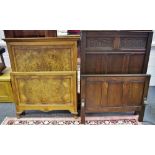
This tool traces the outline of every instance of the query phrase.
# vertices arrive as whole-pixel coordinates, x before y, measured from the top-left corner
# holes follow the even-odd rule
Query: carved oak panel
[[[120,41],[120,48],[135,49],[145,49],[146,47],[147,42],[147,38],[121,38]]]
[[[124,54],[120,52],[120,53],[115,54],[117,53],[110,54],[112,53],[94,54],[87,54],[87,56],[85,58],[85,73],[88,74],[115,74],[119,73],[120,74],[127,73],[132,74],[137,73],[135,74],[142,73],[143,71],[143,65],[145,57],[145,55],[144,54],[140,54],[128,53]]]
[[[133,74],[146,73],[148,64],[150,50],[151,46],[152,36],[152,32],[150,31],[95,31],[82,31],[81,46],[81,73],[84,74],[105,74],[103,73],[110,74]]]
[[[148,75],[139,75],[127,76],[129,75],[121,76],[116,75],[111,76],[101,75],[103,76],[87,75],[89,76],[84,75],[83,77],[82,75],[82,85],[83,87],[81,89],[82,97],[85,101],[86,107],[86,111],[89,112],[99,112],[106,110],[106,108],[111,108],[109,107],[118,108],[122,108],[122,109],[129,106],[142,106],[144,97],[146,97],[146,92],[148,91],[149,81],[150,76]]]
[[[101,38],[95,37],[93,38],[87,38],[86,47],[89,48],[93,48],[93,47],[97,48],[102,47],[109,48],[113,48],[113,46],[114,38]]]

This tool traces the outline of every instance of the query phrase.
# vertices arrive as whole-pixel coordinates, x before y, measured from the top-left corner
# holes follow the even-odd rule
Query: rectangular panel
[[[13,52],[16,66],[16,70],[20,72],[42,71],[68,71],[72,70],[72,55],[71,50],[70,48],[55,46],[41,46],[37,45],[39,46],[24,46],[26,47],[21,46],[17,46],[13,47]]]
[[[76,70],[77,60],[77,44],[75,39],[73,38],[65,38],[67,39],[61,38],[47,38],[41,39],[36,38],[32,39],[6,39],[12,67],[12,71],[21,72],[31,72],[36,71],[34,72],[41,71],[74,71]]]
[[[102,55],[98,55],[92,54],[94,55],[87,55],[86,57],[86,61],[85,59],[86,63],[85,65],[86,71],[85,72],[89,74],[95,73],[93,74],[98,74],[102,72],[102,65],[101,67],[102,61]],[[103,68],[105,66],[104,64]],[[103,72],[104,74],[104,71]]]
[[[108,95],[107,93],[108,97],[108,106],[121,106],[123,105],[122,101],[123,97],[123,92],[122,83],[120,82],[108,81],[109,85],[108,83]]]
[[[85,61],[86,62],[85,67],[85,73],[88,74],[121,74],[125,73],[134,74],[142,73],[143,69],[143,64],[145,57],[145,55],[143,54],[138,54],[130,53],[124,54],[120,53],[116,54],[106,54],[102,53],[104,54],[86,54]]]
[[[63,105],[76,105],[76,72],[67,72],[63,73],[59,72],[52,73],[48,72],[42,72],[38,73],[12,73],[12,80],[14,91],[18,105],[46,105],[52,105],[50,106],[58,105],[62,106]]]
[[[146,73],[151,45],[152,37],[152,31],[82,31],[81,46],[81,68],[82,74],[135,74]]]
[[[85,74],[105,74],[103,73],[110,74],[126,74],[124,73],[133,74],[139,74],[143,72],[143,70],[145,59],[145,53],[137,53],[131,52],[133,53],[128,52],[124,53],[119,52],[115,53],[113,52],[109,53],[103,52],[101,55],[101,51],[100,53],[91,53],[93,54],[87,53],[85,56]]]
[[[117,72],[122,73],[124,68],[127,66],[125,66],[125,62],[124,58],[125,59],[123,54],[87,54],[85,60],[86,58],[85,62],[86,61],[85,67],[86,67],[85,73],[90,74],[112,74],[117,73],[119,73]]]
[[[109,49],[113,49],[114,39],[115,38],[109,38],[111,37],[108,38],[104,37],[106,38],[101,37],[103,38],[99,37],[93,37],[91,38],[87,38],[86,47],[90,49],[91,48],[96,48]]]
[[[128,37],[122,38],[124,37],[120,38],[120,48],[127,49],[146,49],[147,39],[147,37],[143,38],[135,37],[136,38]],[[138,37],[138,34],[137,35]]]
[[[123,68],[125,68],[128,66],[125,66],[125,60],[124,62],[125,56],[126,55],[120,54],[108,54],[106,55],[107,61],[107,72],[106,73],[108,74],[123,73]]]
[[[143,101],[144,85],[145,87],[144,82],[132,82],[130,83],[129,92],[128,105],[140,105]]]
[[[86,111],[89,112],[98,112],[107,111],[108,109],[109,108],[120,109],[120,111],[125,111],[130,107],[131,109],[131,106],[136,107],[136,108],[142,106],[144,98],[145,97],[147,97],[147,93],[149,84],[149,80],[150,76],[148,75],[131,75],[133,76],[127,75],[121,75],[123,76],[115,75],[109,75],[111,76],[105,75],[83,75],[82,78],[83,83],[85,83],[85,84],[82,89],[81,94],[82,99],[84,99],[86,104]],[[87,94],[85,95],[82,94]]]
[[[89,107],[93,108],[95,106],[100,106],[101,104],[102,90],[102,86],[101,84],[103,83],[99,82],[88,82],[86,85],[86,102],[89,103]],[[87,104],[86,107],[87,109]]]
[[[129,61],[128,72],[129,74],[133,74],[142,73],[143,72],[143,68],[145,57],[145,55],[143,54],[134,54],[130,55]]]

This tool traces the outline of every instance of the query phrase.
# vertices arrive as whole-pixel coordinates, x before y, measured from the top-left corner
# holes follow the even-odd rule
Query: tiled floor
[[[143,124],[155,124],[155,87],[151,87],[149,88],[148,99],[148,103],[149,103],[146,107],[145,111],[144,120]],[[44,113],[45,112],[35,111],[26,111],[26,115],[22,116],[23,117],[52,117],[57,116],[61,117],[65,116],[69,116],[72,115],[68,112],[64,111],[56,111]],[[14,117],[16,116],[15,112],[15,104],[11,103],[0,103],[0,124],[4,119],[6,117]],[[115,115],[127,115],[130,113],[102,113],[104,114],[99,114],[102,115],[106,116]]]

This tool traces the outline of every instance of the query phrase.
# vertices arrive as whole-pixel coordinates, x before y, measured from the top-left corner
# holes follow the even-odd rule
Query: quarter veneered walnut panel
[[[21,72],[42,71],[68,71],[72,70],[73,66],[72,65],[72,52],[70,48],[66,48],[64,47],[62,48],[50,46],[32,46],[28,45],[30,46],[14,46],[14,50],[15,66],[16,69],[14,70]]]
[[[72,76],[51,76],[53,75],[45,76],[38,76],[40,75],[34,76],[36,75],[30,76],[19,76],[13,75],[13,84],[15,84],[16,92],[15,92],[18,97],[18,104],[22,105],[23,104],[28,104],[35,105],[39,104],[48,105],[52,104],[51,105],[55,104],[59,105],[66,104],[73,104],[73,95],[75,90],[73,88],[73,81]]]

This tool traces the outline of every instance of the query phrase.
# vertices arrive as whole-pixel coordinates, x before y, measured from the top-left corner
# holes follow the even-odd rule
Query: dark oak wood
[[[85,124],[85,102],[83,98],[81,101],[81,114],[80,112],[81,118],[81,124]]]
[[[27,38],[31,37],[29,38],[34,37],[56,37],[57,35],[57,30],[4,30],[5,37],[8,38]]]
[[[153,32],[151,31],[82,31],[81,44],[81,70],[82,74],[137,74],[146,73],[148,64],[150,49],[151,48],[152,36]]]
[[[81,40],[81,103],[82,101],[81,110],[81,120],[83,124],[85,121],[85,113],[92,112],[124,112],[135,111],[139,116],[139,121],[143,121],[144,112],[145,108],[144,104],[144,100],[147,96],[148,89],[149,85],[150,76],[146,75],[150,52],[153,32],[149,30],[141,31],[133,30],[135,31],[131,31],[125,30],[127,31],[82,31]]]
[[[81,76],[81,95],[82,93],[81,99],[85,107],[82,107],[85,112],[83,112],[81,116],[82,122],[84,122],[85,113],[100,112],[128,112],[137,111],[140,115],[140,116],[139,120],[143,121],[142,120],[144,113],[145,108],[144,104],[144,100],[147,96],[148,89],[149,85],[150,75],[139,75],[131,74],[133,75],[126,74],[128,75],[97,75],[99,76],[93,75],[85,75]]]

